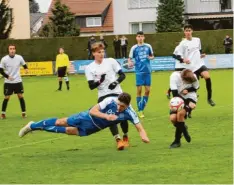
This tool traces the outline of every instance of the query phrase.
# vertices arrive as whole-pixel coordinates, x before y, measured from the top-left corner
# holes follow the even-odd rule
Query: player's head
[[[122,112],[129,107],[131,100],[131,95],[127,93],[121,93],[118,97],[118,102],[117,100],[118,108],[118,112]]]
[[[226,35],[226,38],[229,38],[229,35]]]
[[[191,38],[192,36],[193,30],[193,26],[190,24],[188,24],[184,26],[184,33],[186,38]]]
[[[105,47],[103,43],[101,42],[97,42],[93,44],[92,43],[91,50],[93,55],[95,59],[95,60],[100,61],[104,58],[105,52]]]
[[[62,47],[59,48],[59,53],[62,54],[64,53],[64,48]]]
[[[138,31],[136,37],[137,43],[140,44],[144,43],[145,38],[144,35],[143,31]]]
[[[9,46],[8,44],[8,52],[9,56],[15,56],[16,52],[16,46],[14,44],[10,44]]]
[[[193,72],[192,71],[188,69],[184,69],[181,73],[181,77],[184,82],[187,83],[192,83],[196,81],[196,77],[195,77]]]

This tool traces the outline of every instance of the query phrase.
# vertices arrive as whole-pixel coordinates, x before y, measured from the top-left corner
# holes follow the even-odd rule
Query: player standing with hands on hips
[[[10,98],[10,97],[13,93],[17,95],[19,99],[22,112],[22,117],[25,118],[26,116],[26,108],[25,101],[23,96],[24,90],[22,80],[20,73],[20,67],[23,66],[27,75],[28,71],[28,68],[22,56],[16,54],[16,46],[12,44],[8,46],[8,55],[7,55],[1,59],[0,68],[0,72],[5,79],[4,86],[4,97],[5,95],[2,105],[2,112],[1,117],[2,119],[6,119],[6,111],[8,102]]]
[[[203,53],[202,52],[201,43],[200,39],[196,37],[192,37],[193,29],[192,25],[185,25],[184,28],[185,39],[180,43],[177,49],[177,55],[176,59],[180,61],[182,63],[186,63],[186,69],[192,70],[197,76],[199,80],[199,76],[203,77],[206,80],[207,97],[208,104],[212,105],[210,106],[215,106],[215,104],[213,100],[212,99],[212,85],[210,75],[208,71],[208,68],[205,66],[203,58],[207,55]]]
[[[99,42],[92,44],[92,53],[95,59],[94,62],[93,62],[86,67],[85,72],[89,87],[92,90],[96,88],[98,89],[98,103],[102,102],[104,100],[109,97],[118,97],[122,92],[122,88],[121,90],[120,84],[126,77],[124,73],[123,73],[120,65],[115,59],[111,58],[104,58],[105,54],[105,47],[103,43]],[[129,146],[128,133],[128,124],[127,120],[122,120],[120,124],[124,135],[123,136],[123,141],[122,141],[116,124],[110,126],[110,130],[115,139],[117,143],[117,149],[119,150],[123,150],[124,148]]]
[[[139,31],[136,36],[137,44],[132,47],[129,54],[129,58],[128,63],[130,68],[134,66],[132,59],[135,59],[136,82],[137,90],[137,99],[138,113],[140,118],[144,118],[144,114],[143,112],[148,101],[149,96],[150,92],[151,80],[151,71],[150,60],[154,59],[153,51],[151,45],[149,44],[144,43],[145,37],[144,38],[144,33],[141,31]],[[143,97],[141,96],[142,94],[142,86],[145,86],[145,93]]]

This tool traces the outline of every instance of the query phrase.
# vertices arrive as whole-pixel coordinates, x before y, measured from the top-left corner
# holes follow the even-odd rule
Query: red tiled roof
[[[82,28],[80,29],[81,33],[96,32],[112,32],[113,30],[113,11],[112,0],[61,0],[62,5],[63,4],[66,4],[70,9],[76,16],[96,15],[101,15],[106,8],[110,5],[108,12],[103,25],[102,27],[92,27]],[[49,10],[44,20],[44,23],[47,23],[49,20],[49,18],[52,14],[51,9],[53,8],[56,1],[57,0],[52,0]],[[111,6],[110,4],[111,2]]]

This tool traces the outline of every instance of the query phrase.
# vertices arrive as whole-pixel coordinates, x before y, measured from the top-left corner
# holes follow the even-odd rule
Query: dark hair
[[[138,30],[137,35],[144,35],[144,32],[143,31],[139,31]]]
[[[127,93],[124,92],[122,93],[118,96],[118,100],[123,103],[127,105],[129,105],[131,101],[131,95]]]
[[[101,42],[95,42],[95,43],[91,45],[91,50],[92,52],[96,52],[96,51],[101,49],[105,49],[105,47],[103,43]]]
[[[188,24],[184,26],[184,30],[188,29],[192,29],[193,31],[193,26],[190,24]]]
[[[8,50],[9,52],[9,47],[12,46],[14,46],[16,50],[16,47],[15,44],[9,44],[8,46]]]
[[[181,72],[181,76],[182,80],[187,81],[185,82],[191,83],[195,82],[197,80],[196,77],[195,77],[193,72],[189,69],[185,69]]]

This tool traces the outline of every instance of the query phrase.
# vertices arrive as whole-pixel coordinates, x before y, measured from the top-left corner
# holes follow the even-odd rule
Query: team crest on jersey
[[[110,109],[105,113],[110,114],[115,114],[115,111],[114,113],[112,109]]]

